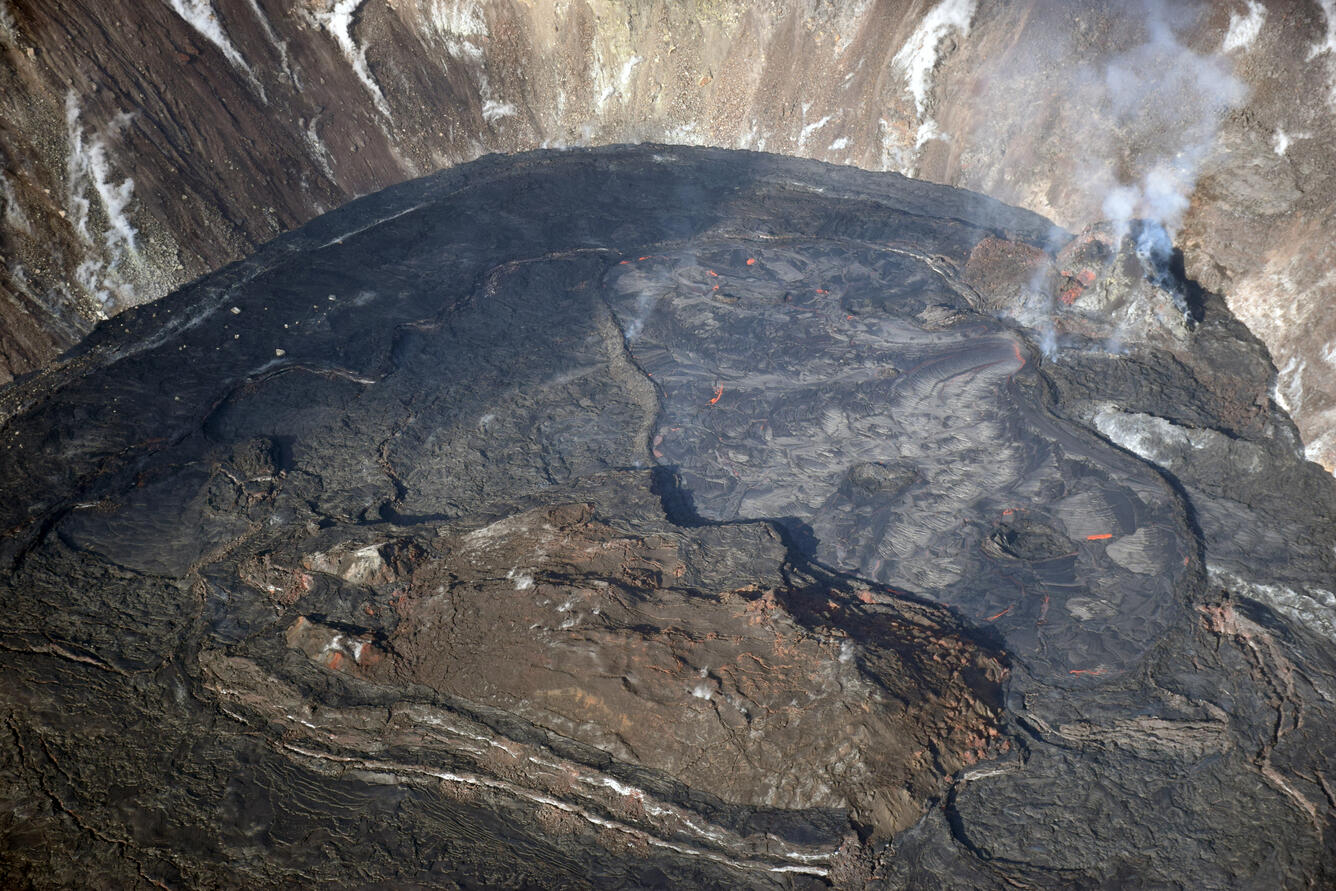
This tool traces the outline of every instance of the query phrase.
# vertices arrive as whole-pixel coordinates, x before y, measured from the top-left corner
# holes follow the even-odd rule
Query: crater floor
[[[1262,345],[1168,259],[1140,256],[1114,232],[1063,233],[1041,218],[960,189],[756,153],[643,146],[488,158],[358,200],[157,303],[117,315],[57,365],[0,394],[0,561],[4,809],[0,872],[8,884],[235,885],[878,887],[1301,886],[1332,881],[1336,672],[1329,649],[1336,491],[1267,394],[1273,369]]]

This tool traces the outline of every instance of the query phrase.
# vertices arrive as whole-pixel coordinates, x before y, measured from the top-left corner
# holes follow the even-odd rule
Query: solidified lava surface
[[[377,886],[1010,887],[1302,887],[1332,881],[1336,675],[1320,604],[1335,570],[1332,481],[1300,458],[1293,426],[1269,399],[1270,360],[1219,300],[1101,230],[1075,238],[1036,216],[958,189],[754,153],[643,146],[488,158],[358,200],[159,303],[118,315],[56,366],[4,392],[0,500],[5,803],[0,872],[8,884]]]

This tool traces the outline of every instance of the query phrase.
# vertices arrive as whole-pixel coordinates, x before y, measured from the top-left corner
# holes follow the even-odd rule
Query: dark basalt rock
[[[1272,370],[1264,350],[1204,291],[1185,320],[1183,284],[1132,273],[1135,248],[1100,229],[1074,240],[1035,216],[959,190],[768,155],[648,146],[487,159],[361,199],[157,304],[117,316],[53,369],[0,394],[3,594],[1,770],[7,791],[0,871],[8,885],[316,886],[1069,887],[1140,885],[1303,887],[1332,881],[1336,676],[1328,641],[1336,502],[1329,477],[1299,458],[1293,428],[1266,396]]]

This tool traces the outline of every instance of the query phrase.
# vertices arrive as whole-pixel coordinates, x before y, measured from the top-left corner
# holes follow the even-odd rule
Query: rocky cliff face
[[[1328,245],[1336,199],[1331,152],[1336,15],[1327,3],[1122,4],[1095,2],[978,3],[974,0],[770,3],[473,2],[469,0],[156,0],[150,3],[8,0],[0,6],[0,199],[3,203],[0,373],[9,376],[39,367],[85,334],[94,320],[155,298],[350,198],[490,151],[647,140],[767,150],[899,172],[971,188],[1042,213],[1073,231],[1100,219],[1156,218],[1183,249],[1189,274],[1229,298],[1231,307],[1269,346],[1280,369],[1277,396],[1294,413],[1313,459],[1334,465],[1336,325],[1324,311],[1333,296]]]
[[[752,153],[651,146],[487,158],[356,201],[157,303],[121,312],[57,364],[1,393],[0,591],[8,619],[0,641],[3,795],[0,871],[7,885],[255,885],[824,887],[1317,886],[1333,881],[1336,666],[1331,657],[1336,491],[1268,395],[1268,354],[1216,297],[1183,276],[1182,257],[1141,250],[1152,224],[1073,235],[979,195],[888,175]]]

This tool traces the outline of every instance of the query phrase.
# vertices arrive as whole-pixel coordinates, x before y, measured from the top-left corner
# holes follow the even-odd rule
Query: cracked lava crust
[[[1270,360],[1214,296],[1143,260],[1102,229],[1073,239],[1038,217],[960,190],[759,154],[646,146],[486,159],[356,201],[158,303],[118,315],[54,367],[3,392],[1,699],[8,728],[0,762],[7,793],[0,873],[11,885],[62,886],[94,874],[110,885],[897,887],[1090,887],[1117,883],[1296,886],[1331,878],[1333,673],[1329,649],[1276,592],[1315,591],[1333,571],[1331,481],[1297,456],[1292,424],[1269,400]]]

